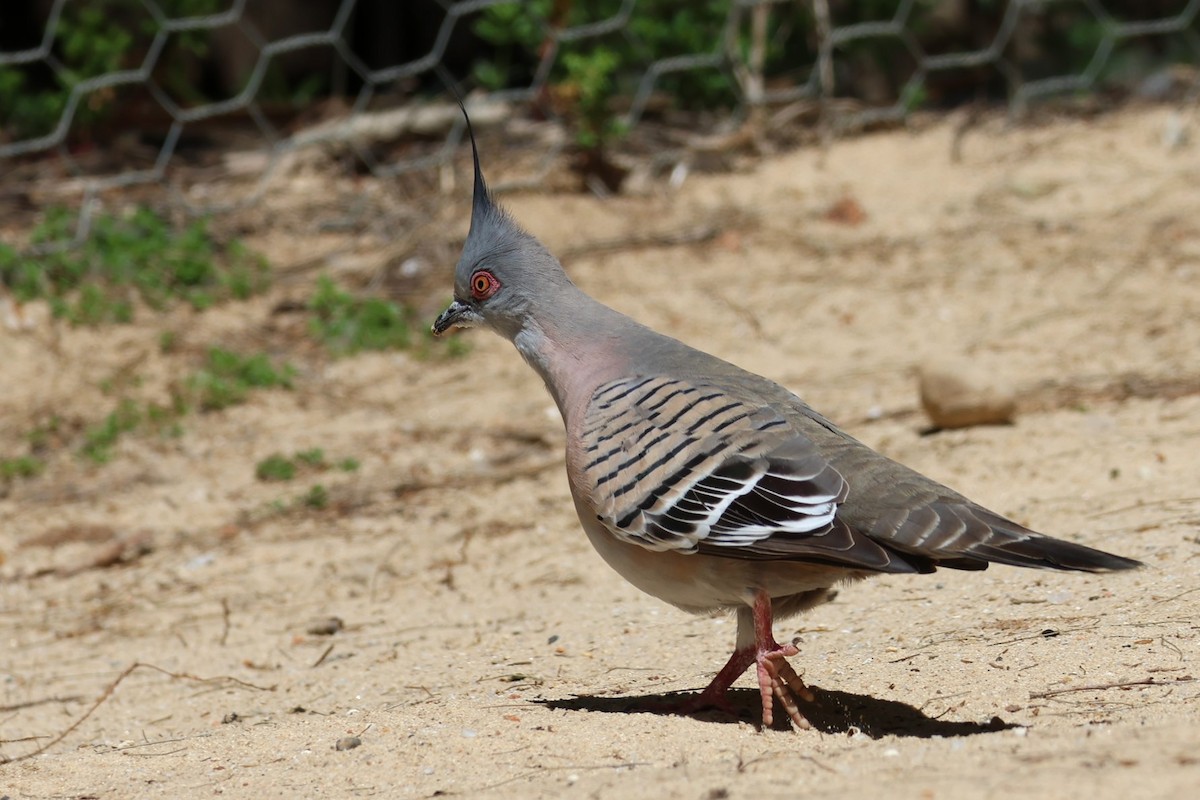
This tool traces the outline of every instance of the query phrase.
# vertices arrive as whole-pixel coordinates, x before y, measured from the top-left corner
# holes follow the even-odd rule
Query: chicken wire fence
[[[79,209],[77,239],[108,191],[148,190],[190,214],[214,214],[257,203],[289,157],[333,145],[352,156],[348,168],[383,178],[433,171],[455,158],[466,129],[451,99],[463,91],[477,127],[537,122],[561,132],[538,139],[538,157],[519,181],[536,184],[567,150],[612,151],[666,120],[693,135],[734,130],[767,111],[775,123],[803,120],[827,133],[904,118],[919,108],[946,108],[983,99],[1004,107],[1016,118],[1044,97],[1103,97],[1116,86],[1163,100],[1183,82],[1188,103],[1196,100],[1195,64],[1200,63],[1200,0],[699,0],[687,3],[670,0],[508,0],[423,0],[411,3],[347,0],[303,4],[283,0],[30,0],[25,6],[26,43],[0,35],[0,204],[28,208],[56,202]],[[654,138],[660,153],[686,148],[686,137]],[[250,187],[244,192],[224,192],[220,181],[234,174]],[[15,2],[0,12],[0,34],[20,7]],[[698,110],[687,117],[671,111],[689,103]]]

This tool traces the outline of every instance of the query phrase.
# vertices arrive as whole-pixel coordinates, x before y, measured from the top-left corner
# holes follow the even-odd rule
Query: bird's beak
[[[432,335],[439,336],[452,328],[461,327],[471,327],[481,322],[481,317],[471,306],[455,300],[437,317],[432,326]]]

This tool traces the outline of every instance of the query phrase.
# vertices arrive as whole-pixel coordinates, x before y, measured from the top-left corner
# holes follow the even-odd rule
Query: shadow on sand
[[[859,731],[875,739],[890,735],[919,738],[967,736],[1002,731],[1019,726],[994,717],[988,722],[948,721],[928,716],[918,709],[905,703],[845,692],[826,690],[810,685],[816,701],[798,703],[800,710],[817,731],[834,734]],[[547,708],[621,714],[647,713],[664,715],[674,713],[665,707],[687,695],[671,693],[635,696],[600,697],[580,696],[564,699],[534,701]],[[687,715],[696,719],[720,723],[758,720],[761,712],[759,693],[750,689],[734,689],[729,692],[729,700],[738,712],[737,718],[716,710],[702,711]],[[784,730],[792,727],[777,703],[774,728]]]

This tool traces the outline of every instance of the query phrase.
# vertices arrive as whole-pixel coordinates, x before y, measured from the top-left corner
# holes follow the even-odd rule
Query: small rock
[[[362,743],[361,738],[354,736],[346,736],[346,737],[339,738],[335,744],[335,750],[340,751],[350,750],[359,747]]]
[[[845,195],[826,210],[823,216],[825,220],[832,222],[849,226],[858,226],[867,220],[867,214],[858,201],[853,196]]]
[[[315,621],[306,628],[306,634],[317,636],[331,636],[341,631],[344,627],[344,622],[336,616],[332,616],[325,619]]]
[[[1017,407],[1013,390],[994,375],[984,373],[972,364],[957,362],[942,362],[921,366],[919,373],[919,388],[921,404],[935,427],[941,429],[960,428],[988,424],[1010,424],[1013,420]]]

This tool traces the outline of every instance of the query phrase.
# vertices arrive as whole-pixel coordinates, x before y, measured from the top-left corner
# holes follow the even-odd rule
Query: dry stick
[[[1128,511],[1141,510],[1146,508],[1159,506],[1200,502],[1200,496],[1192,496],[1188,497],[1171,498],[1149,501],[1145,501],[1135,504],[1091,513],[1088,518],[1095,518],[1122,513]]]
[[[452,128],[461,119],[461,111],[457,104],[446,103],[426,106],[405,106],[384,111],[359,113],[352,116],[325,121],[296,133],[288,142],[294,149],[318,144],[330,147],[340,147],[350,143],[366,146],[382,141],[392,141],[406,135],[441,135]],[[511,105],[502,102],[469,103],[471,119],[476,129],[506,121],[512,114]]]
[[[228,636],[230,631],[230,623],[231,611],[227,598],[221,598],[222,616],[222,620],[223,626],[221,635],[219,639],[219,645],[223,647],[226,645]]]
[[[315,668],[321,665],[332,652],[336,644],[331,643],[322,653],[316,661],[312,664],[312,668]]]
[[[123,680],[140,668],[150,669],[179,680],[188,680],[204,683],[221,681],[234,683],[244,687],[260,691],[274,691],[274,687],[263,687],[229,676],[220,676],[212,678],[204,678],[186,673],[176,673],[148,663],[136,662],[119,674],[117,678],[107,686],[100,696],[78,719],[44,745],[29,752],[12,758],[6,764],[28,759],[41,754],[60,742],[73,732],[84,722],[105,702],[110,698]]]
[[[1174,682],[1156,680],[1152,677],[1139,680],[1089,685],[1052,690],[1042,692],[1030,693],[1030,699],[1043,699],[1067,693],[1087,691],[1099,691],[1117,688],[1124,688],[1136,686],[1161,686],[1172,685]]]
[[[762,103],[765,83],[763,78],[767,47],[770,7],[766,4],[758,4],[752,10],[752,48],[750,61],[756,96],[752,99],[757,103]]]
[[[77,702],[83,699],[81,695],[73,695],[61,697],[49,697],[0,706],[0,713],[6,713],[45,704],[75,702]]]
[[[1170,597],[1155,601],[1155,605],[1164,603],[1171,602],[1180,598],[1198,591],[1200,591],[1200,587],[1196,587],[1179,593]]]
[[[207,732],[193,735],[150,741],[146,741],[128,745],[113,748],[114,751],[121,752],[139,748],[164,744],[181,742],[201,738],[208,738],[214,734]]]
[[[818,39],[819,77],[821,86],[820,107],[820,137],[822,149],[827,149],[831,138],[831,121],[829,117],[829,104],[834,91],[834,80],[832,60],[832,49],[830,16],[828,0],[813,0],[814,11]]]
[[[760,108],[764,101],[764,89],[765,85],[763,76],[767,46],[768,27],[770,8],[765,4],[758,4],[751,11],[751,47],[749,55],[749,71],[747,93],[752,110]]]
[[[781,752],[768,753],[748,760],[744,760],[743,755],[739,753],[736,767],[737,773],[744,773],[749,767],[759,763],[782,758],[793,760],[798,756],[801,758],[809,761],[814,765],[823,770],[836,774],[836,770],[820,762],[815,757],[803,754],[798,754],[793,751],[779,751]]]

